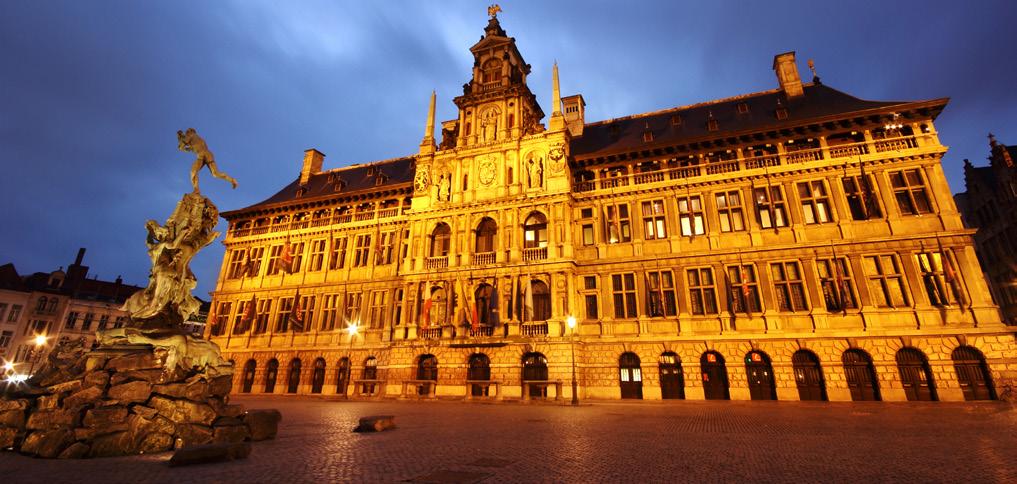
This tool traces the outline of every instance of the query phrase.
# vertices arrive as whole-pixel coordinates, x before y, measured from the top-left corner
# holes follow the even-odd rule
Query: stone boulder
[[[201,445],[207,444],[212,442],[214,435],[212,428],[200,425],[190,424],[178,424],[176,427],[176,433],[177,437],[180,441],[179,446],[183,447]]]
[[[251,410],[245,413],[242,419],[243,423],[249,428],[251,440],[256,441],[274,439],[278,431],[278,425],[282,418],[281,414],[278,410],[272,409],[261,409],[259,410]]]
[[[82,387],[97,387],[104,389],[110,380],[110,376],[108,372],[104,371],[94,371],[87,374],[82,381]]]
[[[143,403],[147,401],[153,391],[153,387],[149,382],[139,380],[125,383],[110,387],[107,394],[110,399],[116,400],[125,403]]]
[[[26,412],[23,410],[10,410],[6,411],[0,411],[0,426],[21,429],[25,429],[26,419]]]
[[[128,415],[127,407],[117,406],[115,407],[110,407],[91,409],[86,412],[82,423],[86,427],[107,427],[116,424],[121,424],[126,422]]]
[[[75,442],[74,432],[65,428],[59,428],[59,429],[36,431],[29,434],[21,446],[20,452],[31,455],[37,455],[44,458],[55,458],[59,456],[63,450]]]
[[[88,445],[81,442],[75,442],[65,449],[58,457],[60,459],[78,459],[86,457],[90,448]]]
[[[251,444],[246,442],[238,443],[222,443],[197,446],[182,447],[175,452],[169,463],[170,466],[178,466],[227,461],[246,458],[250,455],[251,449]]]
[[[78,391],[65,398],[63,402],[63,408],[73,408],[91,404],[102,397],[103,391],[102,389],[95,387],[90,387]]]
[[[5,449],[14,447],[22,430],[8,427],[0,427],[0,449]]]
[[[80,419],[80,412],[75,410],[59,409],[54,409],[50,410],[41,410],[31,413],[26,424],[26,428],[32,430],[40,430],[60,428],[70,429],[78,426]]]
[[[193,423],[210,426],[217,416],[214,410],[207,404],[194,402],[186,400],[175,400],[159,396],[153,396],[149,402],[150,405],[157,410],[159,414],[164,416],[170,420],[177,423]]]

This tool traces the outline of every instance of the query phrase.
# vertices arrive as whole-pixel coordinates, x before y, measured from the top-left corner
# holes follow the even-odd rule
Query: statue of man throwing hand
[[[178,149],[182,151],[195,153],[196,157],[191,169],[191,181],[195,193],[200,193],[198,181],[198,176],[201,168],[207,166],[212,176],[230,182],[233,189],[237,188],[237,183],[235,179],[227,174],[218,170],[215,161],[213,153],[209,150],[204,140],[199,136],[194,128],[188,128],[186,132],[177,131],[178,141]]]

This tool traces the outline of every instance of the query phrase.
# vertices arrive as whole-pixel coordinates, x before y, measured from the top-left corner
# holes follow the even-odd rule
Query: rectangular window
[[[276,316],[275,332],[279,333],[288,331],[289,327],[289,321],[292,310],[294,301],[292,297],[288,298],[281,298],[279,301],[278,310]]]
[[[353,322],[359,319],[361,312],[362,293],[347,293],[345,298],[344,311],[344,322]]]
[[[873,218],[882,218],[882,213],[877,198],[876,192],[869,176],[848,176],[841,179],[847,200],[849,209],[853,220],[867,220]]]
[[[395,231],[390,232],[381,233],[378,247],[375,265],[382,265],[391,264],[393,260],[393,252]]]
[[[79,312],[69,312],[65,324],[65,329],[74,329],[79,316]]]
[[[705,232],[705,228],[701,197],[697,195],[683,197],[678,199],[679,218],[680,223],[681,235],[688,236],[703,235]]]
[[[890,255],[869,256],[864,258],[865,266],[868,279],[870,292],[874,299],[874,306],[894,308],[909,306],[904,285],[904,280],[899,261],[895,255]]]
[[[957,287],[956,274],[953,270],[951,261],[944,261],[944,256],[949,256],[940,252],[923,252],[915,255],[917,263],[925,290],[930,302],[934,306],[948,306],[957,302]]]
[[[699,315],[718,314],[715,282],[711,268],[699,268],[697,269],[688,269],[687,274],[690,300],[690,307],[692,314]]]
[[[368,321],[368,328],[373,329],[380,329],[384,327],[386,322],[385,319],[385,304],[387,291],[383,290],[379,290],[377,291],[372,291],[370,298]]]
[[[335,329],[338,320],[341,301],[339,294],[324,295],[321,328],[322,331],[331,331]]]
[[[119,316],[115,318],[114,323],[114,329],[122,328],[125,323],[126,319],[126,318],[122,316]]]
[[[363,267],[368,265],[371,248],[371,241],[372,237],[371,234],[362,234],[356,236],[355,242],[353,267]]]
[[[295,309],[300,312],[299,316],[302,318],[303,326],[302,332],[308,332],[312,327],[316,296],[312,295],[300,296],[299,306]]]
[[[584,224],[581,226],[582,232],[582,242],[584,246],[590,246],[595,244],[594,224]]]
[[[735,190],[716,194],[716,201],[721,231],[728,232],[741,231],[745,229],[744,220],[744,214],[742,204],[742,199],[740,191]]]
[[[273,275],[279,273],[281,269],[281,265],[280,261],[283,247],[282,245],[275,245],[270,247],[267,264],[268,268],[268,275]]]
[[[14,333],[11,331],[3,331],[0,335],[0,348],[7,348],[13,340]]]
[[[245,277],[257,277],[260,273],[262,262],[265,252],[265,247],[254,247],[249,250],[249,266]]]
[[[668,270],[654,271],[647,273],[646,284],[648,308],[648,315],[652,317],[672,317],[677,315],[677,302],[674,279],[672,271]]]
[[[394,314],[394,325],[398,326],[403,323],[402,316],[403,303],[404,293],[403,289],[395,289]]]
[[[267,332],[268,328],[269,319],[272,307],[272,300],[266,298],[257,301],[255,324],[254,325],[254,333],[259,334]],[[238,316],[242,317],[242,313],[238,313]]]
[[[919,169],[911,169],[907,170],[899,171],[889,173],[891,185],[898,205],[903,215],[917,215],[931,213],[932,210],[931,205],[926,189],[925,183]]]
[[[0,303],[0,321],[3,321],[5,315],[8,307],[8,303]]]
[[[820,180],[798,183],[798,192],[805,222],[807,224],[820,224],[832,222],[832,218],[829,200],[825,184]]]
[[[606,243],[631,242],[631,233],[629,212],[629,208],[628,204],[618,204],[616,205],[610,205],[605,208],[605,225]]]
[[[852,288],[853,284],[846,258],[839,257],[835,259],[817,259],[817,268],[827,311],[841,311],[845,309],[854,309],[858,307],[857,302]]]
[[[242,277],[244,270],[244,265],[247,254],[247,249],[238,249],[231,251],[231,254],[228,266],[227,277],[229,279],[236,279]]]
[[[808,311],[809,307],[807,302],[802,274],[798,262],[771,263],[771,275],[775,293],[778,311],[793,312]]]
[[[11,308],[7,321],[10,322],[17,322],[20,316],[20,313],[22,309],[22,305],[13,304]]]
[[[318,239],[311,242],[311,247],[308,271],[314,272],[321,271],[324,265],[324,261],[327,239]]]
[[[663,200],[654,200],[650,201],[642,202],[642,213],[644,229],[644,240],[662,239],[667,238],[665,215]]]
[[[759,223],[762,228],[787,227],[788,223],[781,187],[777,186],[767,187],[753,189]]]
[[[586,319],[594,320],[599,318],[599,299],[597,289],[597,276],[584,276],[583,278],[584,302]]]
[[[87,331],[91,329],[91,326],[94,319],[94,314],[90,312],[86,313],[83,320],[81,329],[84,331]]]
[[[291,250],[292,264],[291,268],[290,273],[295,273],[300,271],[302,267],[302,263],[304,256],[305,243],[303,242],[291,243]]]
[[[99,330],[103,330],[107,328],[109,320],[109,315],[101,315],[98,324],[97,329]]]
[[[206,322],[211,326],[210,334],[218,336],[225,334],[226,327],[228,323],[232,307],[232,302],[223,302],[218,304],[218,309],[214,314],[214,320]],[[119,327],[118,324],[122,324],[122,317],[117,317],[114,323],[114,327]]]
[[[750,312],[761,312],[761,305],[758,287],[758,282],[754,266],[750,264],[727,267],[728,287],[730,306],[729,311],[747,313]]]
[[[329,267],[330,270],[342,269],[344,266],[346,255],[348,241],[347,237],[337,237],[332,240],[332,246]]]
[[[616,274],[612,275],[612,291],[614,306],[614,313],[615,317],[620,319],[637,317],[636,291],[634,274],[628,273],[626,274]]]

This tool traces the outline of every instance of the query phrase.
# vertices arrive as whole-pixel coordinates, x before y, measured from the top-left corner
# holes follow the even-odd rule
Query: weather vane
[[[501,7],[497,4],[493,4],[488,7],[488,13],[492,18],[496,18],[497,17],[497,13],[502,11]]]

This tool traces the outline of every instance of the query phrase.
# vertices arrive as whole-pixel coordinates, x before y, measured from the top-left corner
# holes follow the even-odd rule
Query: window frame
[[[644,234],[644,240],[651,240],[666,239],[668,235],[666,216],[666,208],[664,199],[652,199],[654,200],[643,201],[640,203]]]
[[[699,193],[695,195],[687,195],[678,197],[677,201],[679,225],[679,231],[682,237],[692,237],[705,235],[707,230],[704,213],[703,198]]]
[[[716,204],[721,233],[745,231],[746,227],[744,212],[744,195],[741,190],[729,190],[715,193],[714,200]],[[730,202],[732,194],[737,198],[737,205]],[[735,229],[735,224],[741,227]]]
[[[774,185],[767,187],[755,187],[753,190],[753,199],[756,206],[757,221],[762,229],[774,229],[788,227],[790,222],[787,216],[786,201],[783,195],[783,187],[779,185]],[[773,211],[771,214],[771,207]],[[766,216],[764,219],[764,212]]]
[[[935,213],[935,211],[928,187],[928,182],[921,168],[910,168],[886,173],[892,190],[899,209],[902,215],[917,216]],[[909,177],[912,173],[917,177],[918,183],[913,184]],[[919,199],[926,205],[924,211],[918,204]],[[899,185],[897,179],[904,184]],[[916,199],[916,194],[921,196]]]
[[[778,312],[794,313],[809,312],[811,307],[808,299],[804,276],[799,261],[779,261],[770,263],[770,280],[774,293],[774,300]],[[793,272],[798,277],[791,277]]]
[[[885,254],[865,255],[862,262],[865,266],[866,278],[870,293],[873,298],[872,302],[875,307],[882,308],[908,308],[912,306],[912,300],[908,292],[904,270],[899,256],[895,253]],[[896,281],[895,287],[899,289],[899,294],[892,294],[890,281]],[[894,272],[887,272],[885,267],[888,260]],[[893,296],[900,296],[900,304],[896,305]]]
[[[613,314],[616,319],[636,319],[638,316],[638,291],[635,282],[635,273],[630,272],[611,274],[611,288],[613,307]]]
[[[697,316],[718,315],[720,311],[717,298],[716,278],[714,276],[714,269],[710,267],[686,268],[686,279],[689,296],[689,306],[690,314]],[[703,281],[703,274],[708,274],[711,282],[708,284]]]
[[[824,180],[810,180],[808,181],[798,182],[796,186],[798,190],[799,203],[802,210],[803,222],[807,225],[819,225],[833,223],[835,222],[833,211],[830,201],[829,191]],[[817,189],[821,192],[817,194]]]

